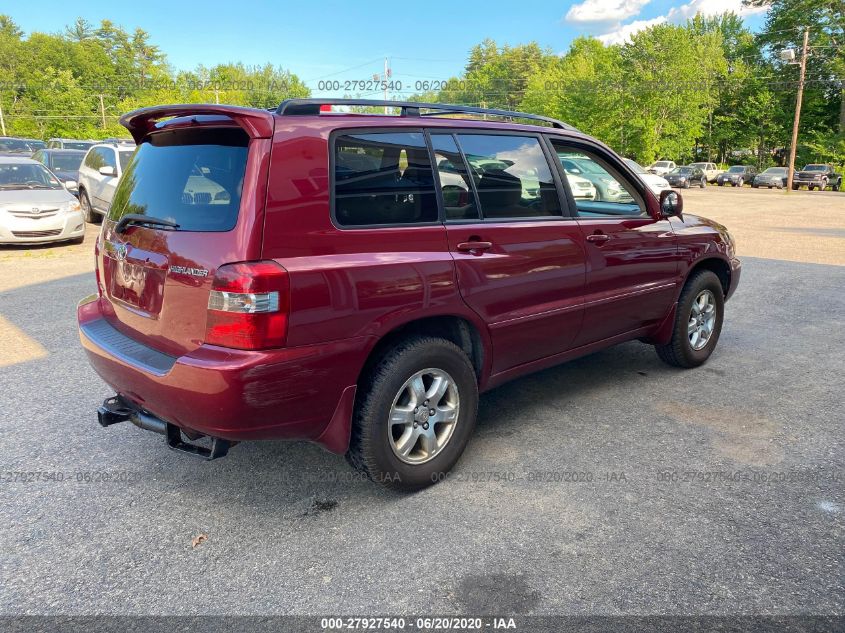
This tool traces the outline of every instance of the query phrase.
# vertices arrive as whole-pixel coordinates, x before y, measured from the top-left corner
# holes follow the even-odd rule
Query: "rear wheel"
[[[718,341],[722,327],[724,308],[724,299],[723,290],[719,279],[712,271],[703,270],[696,273],[688,279],[678,300],[672,337],[668,344],[655,346],[658,356],[669,365],[685,368],[691,368],[703,364],[710,356]]]
[[[831,190],[835,192],[837,192],[840,190],[841,186],[841,181],[838,181],[831,186]]]
[[[93,210],[87,193],[84,189],[79,192],[79,202],[85,221],[89,223],[98,223],[99,219],[99,215]]]
[[[359,385],[349,449],[346,456],[350,464],[373,480],[392,488],[408,491],[420,489],[437,482],[452,468],[464,450],[475,424],[478,400],[478,388],[475,372],[467,355],[451,341],[431,337],[419,337],[406,340],[384,355]]]

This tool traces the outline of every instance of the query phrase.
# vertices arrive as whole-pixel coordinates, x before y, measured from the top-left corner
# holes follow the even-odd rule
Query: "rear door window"
[[[334,142],[334,216],[339,225],[350,227],[386,225],[408,225],[438,222],[438,208],[435,193],[433,172],[424,136],[419,132],[378,132],[337,135]]]
[[[238,216],[248,151],[248,136],[240,129],[218,128],[201,130],[177,130],[154,134],[137,148],[133,161],[129,161],[114,195],[109,218],[116,222],[125,214],[143,214],[176,222],[180,231],[229,231],[235,226]]]
[[[538,138],[531,136],[505,135],[459,134],[458,140],[469,167],[477,191],[483,217],[487,219],[515,219],[537,217],[561,216],[562,212],[557,191],[550,168]]]
[[[471,179],[453,136],[449,134],[431,134],[432,147],[442,195],[446,219],[455,221],[466,220],[478,220],[479,216]]]

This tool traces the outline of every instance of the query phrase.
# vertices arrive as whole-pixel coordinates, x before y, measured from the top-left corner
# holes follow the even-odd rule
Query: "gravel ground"
[[[110,392],[88,367],[75,333],[75,300],[93,290],[90,247],[0,250],[0,342],[5,350],[31,346],[0,361],[0,472],[0,614],[369,614],[386,613],[613,614],[842,614],[845,601],[845,458],[842,408],[845,288],[844,196],[708,189],[687,195],[687,211],[704,210],[736,231],[744,261],[742,285],[728,307],[718,351],[703,368],[684,372],[664,366],[648,346],[630,343],[510,383],[482,396],[477,431],[451,480],[407,497],[358,480],[342,458],[303,443],[247,443],[236,446],[224,460],[206,463],[168,452],[161,437],[124,424],[102,430],[96,423],[94,409]],[[809,237],[819,248],[784,258],[804,230],[830,230],[835,233]],[[828,211],[792,214],[793,206],[805,201]],[[47,473],[37,481],[14,481],[16,471]],[[762,239],[751,231],[757,221],[771,237]]]

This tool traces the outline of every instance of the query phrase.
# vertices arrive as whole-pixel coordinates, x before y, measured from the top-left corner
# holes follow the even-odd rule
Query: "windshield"
[[[640,165],[634,161],[629,159],[624,160],[628,165],[635,173],[642,174],[647,174],[646,170]]]
[[[61,146],[65,149],[75,149],[86,150],[94,144],[92,142],[80,141],[63,141]]]
[[[584,160],[575,160],[569,159],[568,162],[570,162],[578,169],[583,172],[600,175],[604,175],[607,173],[590,160],[585,158]]]
[[[0,164],[0,190],[43,189],[61,189],[62,185],[43,165],[26,163],[20,164],[10,164]]]
[[[665,167],[670,167],[670,162],[666,161],[658,161],[652,166],[664,168]]]
[[[693,169],[690,167],[679,167],[674,169],[671,173],[676,174],[680,174],[687,175],[691,173],[692,173]]]
[[[42,149],[46,148],[46,142],[42,141],[34,140],[27,140],[26,143],[33,152]]]
[[[59,171],[78,171],[83,158],[84,158],[84,154],[53,154],[52,159],[52,169]]]
[[[119,221],[125,214],[143,214],[177,223],[182,231],[228,231],[234,227],[238,216],[248,149],[248,137],[241,129],[223,129],[185,130],[164,135],[154,135],[138,147],[133,161],[131,152],[119,152],[122,165],[125,159],[128,163],[115,192],[109,216],[112,221]]]
[[[734,166],[729,168],[728,172],[731,173],[742,173],[744,172],[746,168],[742,166]]]
[[[0,150],[19,152],[28,152],[29,150],[27,143],[19,139],[6,138],[4,139],[0,139]]]
[[[805,166],[803,171],[824,171],[828,170],[826,165],[815,164],[812,164]]]
[[[764,174],[775,175],[783,175],[787,173],[787,169],[783,167],[772,167],[767,169],[763,172]]]

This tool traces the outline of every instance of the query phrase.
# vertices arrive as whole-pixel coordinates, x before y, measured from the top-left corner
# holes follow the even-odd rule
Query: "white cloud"
[[[613,23],[618,25],[623,21],[640,13],[643,7],[647,5],[651,0],[584,0],[583,2],[573,5],[566,14],[564,19],[568,22],[581,24],[586,23]]]
[[[640,31],[659,24],[666,22],[668,18],[661,16],[652,19],[635,21],[624,25],[618,25],[614,30],[596,37],[606,45],[621,44],[629,40],[631,36]]]
[[[667,18],[673,22],[684,22],[685,20],[693,18],[696,14],[700,13],[705,16],[710,16],[719,15],[728,12],[732,12],[742,17],[758,13],[762,13],[767,11],[767,7],[747,7],[743,5],[742,0],[691,0],[689,3],[670,9]]]
[[[689,2],[676,7],[672,7],[666,15],[644,20],[636,20],[627,24],[621,24],[625,18],[611,19],[605,21],[614,23],[606,29],[604,33],[597,35],[598,39],[607,45],[625,43],[634,34],[655,25],[667,22],[680,24],[700,13],[705,16],[719,15],[728,12],[733,12],[743,18],[753,14],[767,12],[767,7],[747,7],[743,5],[742,0],[690,0]],[[600,0],[587,0],[580,5],[574,5],[567,15],[567,20],[574,9],[588,5],[604,5]],[[636,0],[628,2],[616,0],[612,0],[606,5],[634,4]]]

